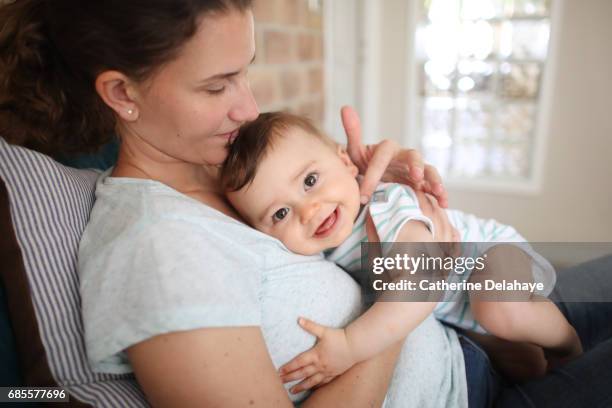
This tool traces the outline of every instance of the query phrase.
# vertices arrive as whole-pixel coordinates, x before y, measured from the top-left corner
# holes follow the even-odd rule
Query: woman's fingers
[[[295,394],[300,392],[314,387],[321,383],[325,378],[325,377],[321,372],[309,377],[303,381],[296,385],[292,387],[290,391]]]
[[[372,243],[376,242],[380,242],[380,238],[379,237],[374,223],[372,218],[369,212],[366,216],[365,224],[366,228],[367,238],[368,236],[368,242]]]
[[[298,323],[304,330],[318,338],[322,337],[326,329],[326,327],[318,324],[306,318],[301,317],[298,319]]]
[[[443,186],[441,178],[436,168],[430,165],[425,165],[424,170],[424,178],[425,182],[428,187],[428,192],[434,195],[441,207],[446,208],[448,207],[448,195],[446,191]]]
[[[395,161],[397,162],[396,167],[400,166],[405,167],[408,171],[397,172],[400,174],[407,174],[410,180],[399,180],[396,182],[411,182],[416,186],[423,180],[424,172],[424,163],[421,155],[416,149],[404,149],[399,152]]]
[[[385,140],[376,146],[360,185],[361,203],[366,204],[372,195],[387,169],[390,163],[400,150],[399,146],[396,142],[389,140]]]
[[[368,241],[367,250],[368,264],[371,265],[373,264],[373,260],[382,256],[382,249],[380,243],[380,239],[373,221],[371,215],[368,213],[366,216],[365,224]]]
[[[416,194],[421,210],[425,216],[431,219],[434,225],[435,233],[434,239],[438,242],[452,242],[456,240],[457,232],[451,224],[445,209],[441,208],[437,200],[432,196],[422,192],[417,192]]]
[[[281,379],[283,383],[289,382],[306,378],[315,374],[320,371],[316,366],[311,364],[300,368],[296,370],[281,375]]]

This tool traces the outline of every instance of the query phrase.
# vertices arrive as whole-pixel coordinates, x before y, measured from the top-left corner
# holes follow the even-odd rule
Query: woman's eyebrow
[[[223,73],[217,74],[199,81],[199,83],[202,83],[210,81],[222,79],[226,79],[239,74],[242,70],[237,70],[239,71],[234,71],[227,73]],[[254,54],[251,60],[248,65],[250,65],[255,61],[256,55]]]

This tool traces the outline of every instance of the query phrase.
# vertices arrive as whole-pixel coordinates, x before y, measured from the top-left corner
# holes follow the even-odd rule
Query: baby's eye
[[[274,222],[278,222],[285,218],[288,214],[289,213],[289,209],[285,207],[278,210],[274,213],[272,217]]]
[[[309,173],[304,180],[304,184],[306,188],[307,189],[308,189],[314,186],[317,182],[319,175],[316,173]]]

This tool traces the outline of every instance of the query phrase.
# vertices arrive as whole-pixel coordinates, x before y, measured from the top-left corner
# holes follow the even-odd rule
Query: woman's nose
[[[300,208],[300,220],[302,224],[305,224],[309,222],[318,212],[320,208],[320,204],[317,202],[308,202]]]
[[[229,112],[229,118],[235,122],[241,123],[254,120],[258,117],[259,111],[257,103],[251,90],[248,81],[246,78],[240,86],[240,91],[236,96],[235,104]]]

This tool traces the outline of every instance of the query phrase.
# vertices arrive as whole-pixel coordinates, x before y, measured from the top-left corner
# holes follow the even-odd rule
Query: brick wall
[[[324,111],[322,2],[309,0],[254,0],[254,9],[256,36],[256,59],[249,71],[252,90],[262,112],[283,109],[308,116],[322,126]]]

